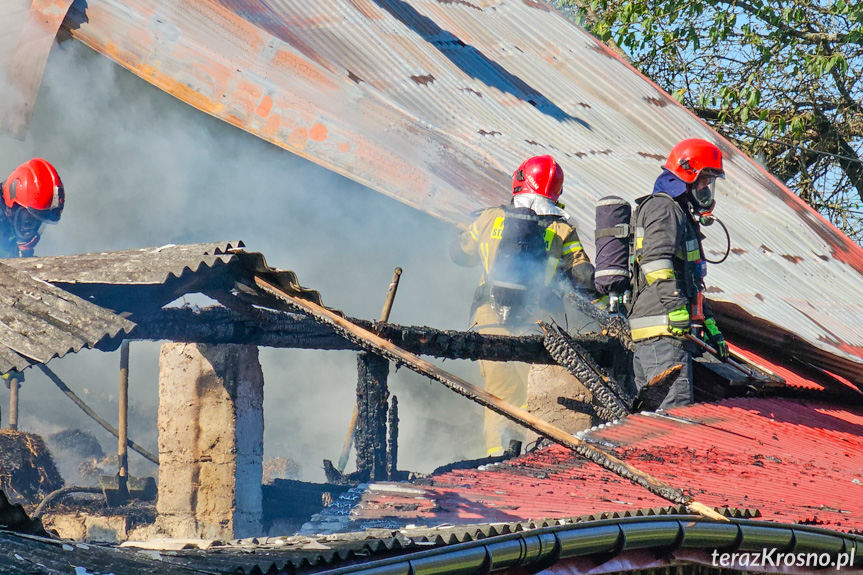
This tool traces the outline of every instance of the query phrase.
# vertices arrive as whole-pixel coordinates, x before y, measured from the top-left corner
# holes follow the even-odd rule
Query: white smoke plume
[[[243,240],[250,250],[263,252],[272,266],[296,271],[302,284],[321,291],[325,303],[356,317],[377,319],[395,266],[405,269],[390,321],[448,329],[468,329],[468,309],[480,271],[460,269],[448,259],[448,245],[457,229],[280,149],[183,104],[72,40],[52,50],[27,140],[20,142],[0,136],[0,178],[31,157],[43,157],[55,164],[66,186],[67,204],[60,224],[46,229],[35,255],[59,255],[222,240]],[[356,365],[355,353],[264,349],[260,355],[265,377],[265,457],[286,456],[300,464],[300,479],[323,482],[321,460],[338,459],[355,397]],[[440,386],[403,369],[390,375],[390,388],[400,399],[400,468],[423,472],[458,459],[484,456],[481,409]],[[116,441],[82,413],[37,370],[29,370],[21,392],[21,427],[46,434],[65,427],[82,428],[98,437],[106,453],[116,452]],[[51,362],[50,366],[105,419],[116,421],[119,354],[85,350]],[[159,343],[132,342],[130,371],[131,439],[155,452]],[[479,369],[470,362],[446,362],[444,366],[480,386]],[[132,475],[155,474],[154,467],[130,450]],[[8,397],[0,390],[5,420]]]

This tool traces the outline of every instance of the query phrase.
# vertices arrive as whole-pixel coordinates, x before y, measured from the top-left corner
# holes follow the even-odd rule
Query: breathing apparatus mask
[[[10,214],[7,209],[7,216],[11,219],[12,229],[18,244],[23,247],[32,247],[38,240],[47,222],[38,218],[24,208],[18,207],[12,210]]]
[[[724,178],[724,174],[706,168],[699,175],[697,179],[689,188],[689,202],[693,219],[703,226],[711,226],[715,221],[720,224],[726,237],[727,247],[723,256],[718,260],[712,260],[705,258],[705,261],[714,264],[722,263],[728,257],[731,247],[731,239],[727,228],[722,221],[715,217],[712,212],[716,204],[715,197],[715,184],[717,178]]]
[[[690,188],[690,202],[692,207],[693,215],[699,220],[702,225],[708,226],[712,224],[715,219],[711,212],[715,206],[715,185],[717,177],[725,177],[722,175],[705,168]]]

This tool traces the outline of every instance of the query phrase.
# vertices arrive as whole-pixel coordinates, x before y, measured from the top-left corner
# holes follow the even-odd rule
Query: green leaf
[[[756,88],[749,91],[747,99],[747,105],[752,108],[756,107],[760,102],[761,96],[761,92]]]

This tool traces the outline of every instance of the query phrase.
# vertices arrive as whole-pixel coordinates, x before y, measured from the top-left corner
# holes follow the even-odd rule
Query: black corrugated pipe
[[[667,517],[634,517],[555,526],[498,536],[380,560],[323,571],[318,575],[338,575],[350,573],[365,575],[483,575],[495,571],[519,567],[535,572],[549,567],[560,560],[578,557],[593,557],[602,563],[624,552],[642,549],[654,549],[669,553],[679,549],[718,550],[722,552],[741,552],[775,548],[782,553],[829,553],[834,560],[841,554],[853,552],[854,568],[863,565],[863,537],[808,526],[736,519],[720,523],[697,516],[671,516]]]

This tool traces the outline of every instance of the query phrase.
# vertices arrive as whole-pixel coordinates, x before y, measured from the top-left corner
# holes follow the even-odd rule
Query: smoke
[[[321,291],[325,304],[342,309],[350,316],[377,319],[395,266],[405,269],[391,316],[392,323],[427,325],[443,329],[467,329],[469,305],[480,271],[461,269],[449,261],[447,246],[456,229],[204,114],[162,92],[74,41],[55,47],[49,59],[29,134],[23,143],[0,135],[0,178],[34,155],[46,158],[56,166],[67,190],[67,204],[60,224],[46,229],[36,255],[59,255],[177,244],[242,239],[250,250],[263,252],[271,266],[295,270],[303,284]],[[301,480],[323,481],[322,458],[338,460],[355,398],[356,362],[354,353],[265,349],[260,354],[265,377],[265,457],[288,457],[299,463]],[[463,457],[482,457],[482,410],[438,385],[405,370],[391,371],[390,388],[400,399],[400,468],[424,472]],[[82,414],[39,371],[29,370],[21,391],[21,428],[47,434],[68,427],[84,429],[98,438],[107,454],[115,451],[116,440]],[[105,419],[116,421],[119,354],[85,350],[51,362],[52,368]],[[159,343],[132,342],[130,372],[130,438],[155,452]],[[470,362],[448,362],[443,366],[480,385],[479,368]],[[130,450],[133,475],[155,474],[154,467]]]

